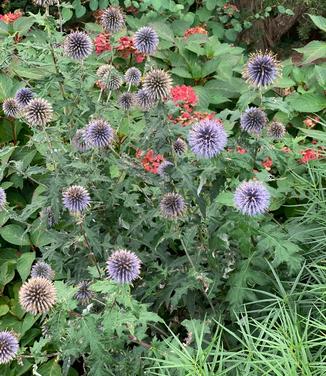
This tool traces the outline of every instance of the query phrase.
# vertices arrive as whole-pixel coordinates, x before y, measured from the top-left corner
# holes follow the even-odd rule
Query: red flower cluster
[[[141,162],[145,170],[154,174],[157,174],[159,166],[164,160],[163,156],[159,154],[155,155],[153,150],[148,150],[145,155],[143,155],[143,151],[139,149],[137,149],[136,154],[136,158],[141,160]]]
[[[7,24],[13,23],[14,21],[18,19],[22,16],[22,12],[18,10],[17,9],[14,13],[10,13],[12,12],[2,15],[0,15],[0,21],[1,21]]]
[[[145,58],[145,56],[137,50],[134,46],[132,38],[125,36],[126,37],[121,37],[119,40],[119,44],[117,48],[117,52],[118,50],[123,58],[127,58],[132,54],[134,54],[136,62],[139,63],[143,62]]]
[[[94,42],[96,54],[100,54],[104,52],[105,51],[111,51],[112,49],[109,39],[109,34],[105,33],[101,33],[95,38]]]
[[[168,119],[174,123],[175,124],[179,124],[182,126],[187,126],[192,124],[201,120],[211,120],[213,119],[220,123],[220,120],[215,118],[216,113],[214,112],[211,113],[203,112],[196,111],[192,113],[185,111],[181,111],[181,113],[178,117],[173,117],[173,115],[168,115]]]
[[[188,38],[190,36],[196,34],[202,34],[207,35],[208,33],[206,29],[200,26],[195,26],[197,27],[190,28],[186,30],[184,34],[184,38]]]
[[[312,160],[316,160],[316,159],[320,158],[320,154],[319,151],[318,151],[311,149],[308,148],[308,149],[301,151],[302,158],[299,159],[299,162],[304,164],[307,163]]]
[[[263,162],[261,163],[264,168],[268,171],[270,171],[271,167],[272,167],[273,163],[272,159],[270,157],[266,157],[268,158],[265,158]]]
[[[303,121],[307,128],[311,128],[315,126],[316,126],[316,125],[320,120],[318,116],[316,116],[312,119],[308,118],[308,117]]]
[[[175,104],[180,107],[182,107],[185,105],[191,106],[195,106],[197,103],[198,99],[194,90],[191,86],[182,85],[180,86],[175,86],[171,89],[171,93],[172,99]]]

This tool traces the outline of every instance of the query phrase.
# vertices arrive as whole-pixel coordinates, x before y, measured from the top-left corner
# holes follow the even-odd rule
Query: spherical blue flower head
[[[141,262],[135,253],[125,250],[118,250],[113,253],[110,257],[107,262],[107,271],[108,277],[117,282],[122,284],[126,283],[130,283],[139,277],[140,271]]]
[[[124,15],[120,7],[110,6],[109,8],[104,11],[103,12],[101,18],[101,24],[106,32],[109,33],[115,33],[121,30],[125,25]]]
[[[77,285],[78,289],[74,296],[75,298],[80,304],[85,305],[89,304],[94,294],[89,288],[91,284],[91,282],[87,281],[82,281]]]
[[[7,202],[6,198],[6,194],[3,188],[0,188],[0,211],[4,209]]]
[[[162,178],[166,177],[167,175],[167,171],[174,165],[170,161],[164,160],[159,166],[157,170],[158,175]]]
[[[151,69],[145,76],[143,82],[143,89],[152,97],[154,101],[159,100],[163,100],[169,97],[172,86],[172,81],[171,77],[169,73],[163,70],[159,69]]]
[[[160,203],[160,209],[161,213],[165,218],[173,220],[178,218],[178,217],[182,216],[186,209],[186,205],[184,200],[182,196],[180,194],[176,193],[166,193],[163,197]]]
[[[251,181],[241,183],[236,190],[234,195],[234,199],[235,205],[239,211],[243,214],[250,216],[254,216],[265,213],[268,208],[270,201],[270,196],[269,192],[263,183],[258,181],[250,180]]]
[[[91,39],[86,33],[75,31],[77,32],[72,32],[68,35],[66,37],[64,41],[64,50],[66,55],[73,59],[78,60],[83,60],[92,53],[93,48],[93,44]]]
[[[129,92],[126,92],[122,94],[121,95],[118,99],[118,104],[122,109],[126,111],[130,110],[132,106],[133,106],[135,101],[134,94]]]
[[[19,344],[17,339],[15,335],[8,331],[1,331],[0,334],[0,364],[4,364],[8,363],[13,360],[16,356],[19,348]]]
[[[240,124],[241,128],[250,134],[254,134],[255,135],[259,134],[266,125],[268,120],[267,117],[266,113],[260,109],[255,107],[250,107],[241,115]]]
[[[52,120],[53,113],[53,109],[51,104],[47,100],[40,98],[33,98],[24,109],[24,114],[27,122],[33,126],[39,127],[43,127]]]
[[[33,265],[31,272],[31,277],[39,277],[44,278],[49,280],[53,280],[54,278],[54,274],[55,274],[50,265],[42,261],[38,261],[35,265]]]
[[[15,99],[19,107],[24,107],[33,99],[34,95],[32,91],[30,89],[26,88],[22,88],[18,90],[15,95]]]
[[[280,74],[280,65],[273,54],[270,52],[263,53],[261,52],[251,54],[243,72],[243,76],[249,84],[255,87],[265,87],[271,85],[274,81]]]
[[[3,111],[6,116],[14,118],[18,116],[20,112],[20,110],[18,104],[14,98],[9,98],[5,100],[4,101],[2,106],[3,110]]]
[[[269,125],[267,132],[270,137],[276,140],[279,140],[283,138],[286,132],[286,128],[285,127],[282,123],[274,121]]]
[[[188,140],[192,151],[198,156],[204,158],[211,158],[222,152],[225,147],[227,143],[227,135],[225,131],[223,126],[213,120],[203,120],[193,126],[189,133]]]
[[[77,130],[75,135],[72,139],[72,141],[71,141],[73,145],[78,151],[83,153],[90,149],[90,145],[88,145],[85,139],[85,129],[81,129]]]
[[[130,67],[125,73],[124,78],[126,83],[128,84],[137,86],[140,82],[142,74],[140,70],[139,69],[135,67]]]
[[[173,147],[174,152],[178,155],[182,155],[187,149],[187,145],[185,141],[183,139],[179,138],[174,142]]]
[[[86,143],[94,147],[101,148],[107,147],[112,144],[114,136],[114,132],[111,126],[105,120],[101,119],[97,119],[91,121],[87,126],[85,133],[85,137]]]
[[[142,27],[135,33],[133,41],[134,41],[134,45],[139,52],[149,55],[154,53],[155,52],[157,48],[159,43],[159,39],[157,34],[155,30],[152,28],[147,26],[143,26],[145,27]]]
[[[71,213],[78,214],[85,210],[90,204],[90,196],[87,190],[81,186],[73,185],[68,188],[68,189],[64,191],[62,196],[64,205]]]
[[[151,108],[156,104],[156,100],[154,99],[152,95],[149,94],[146,90],[142,89],[140,89],[135,95],[135,99],[136,103],[140,109],[144,111],[148,111]]]

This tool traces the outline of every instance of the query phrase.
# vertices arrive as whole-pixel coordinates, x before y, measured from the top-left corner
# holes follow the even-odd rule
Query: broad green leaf
[[[21,255],[17,261],[17,270],[21,277],[22,281],[25,281],[29,275],[30,273],[31,267],[35,259],[35,253],[33,252],[26,252]]]
[[[38,369],[38,373],[43,376],[62,376],[61,368],[56,359],[52,359]]]
[[[35,22],[35,18],[33,17],[22,17],[18,19],[13,23],[13,30],[19,34],[21,36],[26,35]]]
[[[234,205],[234,194],[231,192],[222,192],[217,196],[216,201],[216,202],[220,203],[224,205],[233,207]]]
[[[176,67],[171,70],[171,73],[177,76],[185,78],[192,78],[192,76],[191,74],[186,68],[182,67]]]
[[[326,89],[326,66],[315,65],[314,69],[316,76],[318,82],[323,89]]]
[[[152,26],[159,36],[161,38],[168,41],[173,43],[174,45],[174,35],[171,27],[168,26],[168,24],[161,22],[154,22],[150,23],[151,28]]]
[[[306,93],[303,94],[295,93],[287,97],[286,101],[293,110],[299,112],[317,112],[326,109],[326,97],[320,94]]]
[[[89,5],[90,9],[93,11],[95,11],[98,7],[99,3],[98,5],[98,0],[90,0]]]
[[[9,311],[9,306],[5,304],[1,304],[0,307],[0,316],[2,316],[6,315]]]
[[[17,224],[10,224],[5,226],[0,229],[0,234],[4,240],[6,240],[8,243],[13,244],[20,246],[26,246],[31,244],[28,234],[25,232],[24,228]]]
[[[309,16],[313,22],[317,27],[325,32],[326,32],[326,18],[321,16],[311,15],[309,13]]]
[[[314,61],[315,60],[326,57],[326,42],[320,41],[313,41],[301,48],[293,49],[296,51],[303,54],[303,59],[302,63],[304,64],[308,64]]]
[[[326,132],[324,132],[316,130],[310,129],[300,128],[301,131],[306,134],[310,137],[319,141],[326,143]]]
[[[0,74],[0,101],[2,101],[7,98],[10,97],[12,85],[12,81],[8,75],[2,74]]]

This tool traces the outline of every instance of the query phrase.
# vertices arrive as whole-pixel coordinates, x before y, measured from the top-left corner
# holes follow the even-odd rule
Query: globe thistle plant
[[[73,185],[64,191],[62,195],[63,199],[63,203],[64,205],[71,213],[76,214],[83,212],[90,204],[90,196],[88,192],[85,188],[81,186]]]
[[[23,108],[27,105],[28,105],[31,100],[33,99],[34,95],[32,91],[30,89],[26,88],[21,88],[16,92],[15,97],[16,103],[17,103],[19,107]]]
[[[20,109],[18,105],[18,104],[14,98],[9,98],[5,100],[4,101],[2,107],[4,114],[9,117],[16,118],[20,113]]]
[[[96,74],[100,79],[103,79],[106,75],[106,74],[110,72],[111,67],[112,66],[108,64],[104,64],[102,65],[97,69]]]
[[[2,211],[5,207],[7,203],[5,190],[2,188],[0,188],[0,211]]]
[[[54,286],[52,282],[45,278],[35,277],[37,278],[32,278],[23,284],[19,291],[19,300],[22,307],[25,311],[35,315],[38,314],[43,314],[48,312],[52,308],[56,301],[56,291]]]
[[[118,104],[124,111],[130,110],[130,108],[134,105],[135,101],[134,94],[129,92],[124,92],[118,99]]]
[[[126,83],[130,85],[134,85],[137,86],[140,82],[142,74],[140,70],[139,69],[135,67],[130,67],[125,73],[124,78]]]
[[[243,78],[251,85],[258,88],[265,87],[271,85],[280,74],[280,64],[277,60],[275,55],[270,52],[257,52],[251,55],[243,71]]]
[[[31,277],[35,278],[37,277],[44,278],[49,280],[53,280],[55,274],[50,265],[42,261],[38,261],[37,263],[33,265],[31,272]]]
[[[108,90],[118,90],[121,86],[123,83],[123,79],[121,75],[114,67],[110,66],[109,65],[108,71],[105,73],[100,81],[101,85],[107,89]]]
[[[24,114],[27,122],[33,126],[43,127],[52,120],[53,111],[52,106],[47,100],[40,98],[32,99],[24,109]]]
[[[107,273],[109,278],[121,284],[130,283],[139,277],[140,271],[141,262],[137,255],[131,251],[125,250],[117,250],[110,256],[107,262]]]
[[[101,148],[107,147],[112,144],[114,137],[114,132],[112,128],[109,123],[102,119],[97,119],[91,121],[87,126],[85,132],[85,139],[86,143],[92,146],[92,147]]]
[[[146,26],[144,26],[139,29],[135,34],[133,39],[134,43],[134,45],[138,51],[144,54],[148,55],[153,54],[156,50],[158,46],[159,42],[159,40],[158,36],[156,32],[153,28]]]
[[[171,161],[164,160],[159,166],[157,172],[160,177],[163,178],[167,176],[167,171],[169,168],[173,166],[173,163],[169,162]]]
[[[75,60],[82,60],[89,56],[92,52],[93,48],[93,44],[91,39],[86,33],[77,31],[76,32],[72,32],[68,35],[66,37],[64,41],[64,51],[67,56]]]
[[[156,102],[152,95],[149,94],[146,90],[142,89],[140,89],[135,95],[135,101],[137,105],[140,109],[144,111],[148,111],[150,109],[155,106]]]
[[[109,7],[109,8],[104,11],[103,12],[101,18],[101,24],[106,32],[109,33],[116,33],[120,31],[125,25],[125,22],[124,15],[120,7],[112,6]]]
[[[187,149],[187,145],[185,141],[183,139],[179,138],[173,143],[173,151],[178,155],[182,155]]]
[[[14,359],[18,353],[19,345],[18,341],[16,337],[12,332],[8,331],[0,331],[0,365],[8,363]]]
[[[185,201],[181,195],[177,193],[166,193],[163,197],[160,203],[160,207],[161,213],[165,218],[170,219],[176,219],[184,214],[186,207]]]
[[[163,70],[159,69],[153,69],[147,73],[144,78],[143,85],[143,89],[155,100],[162,100],[169,97],[172,85],[172,80],[169,74]]]
[[[75,149],[82,153],[85,152],[90,149],[90,145],[86,142],[85,135],[85,129],[80,129],[76,131],[76,133],[72,139],[71,142]]]
[[[240,121],[240,125],[242,129],[250,134],[254,134],[255,135],[259,134],[266,125],[268,120],[267,117],[266,113],[260,109],[255,107],[249,107],[241,116]]]
[[[272,138],[278,140],[282,139],[284,136],[286,132],[286,128],[285,127],[282,123],[276,121],[272,121],[274,122],[271,122],[267,130],[268,135]]]
[[[251,181],[246,181],[240,184],[236,190],[234,195],[234,199],[235,205],[239,211],[243,214],[250,216],[254,216],[265,213],[268,208],[270,200],[270,195],[267,189],[264,184],[258,181],[250,180]]]
[[[81,281],[77,286],[78,289],[74,296],[74,297],[80,304],[85,305],[89,304],[94,294],[93,293],[89,288],[91,284],[91,282],[87,281]]]
[[[227,143],[227,135],[222,125],[213,120],[201,120],[192,127],[189,133],[188,140],[192,151],[198,156],[204,158],[211,158],[215,156],[221,152],[225,147]]]

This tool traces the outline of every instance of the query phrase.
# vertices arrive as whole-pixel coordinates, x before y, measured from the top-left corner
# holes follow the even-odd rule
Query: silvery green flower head
[[[279,140],[283,138],[286,132],[286,128],[285,127],[281,122],[280,122],[275,121],[271,122],[267,130],[268,135],[272,138],[276,140]]]
[[[85,188],[81,186],[73,185],[68,188],[64,191],[62,196],[64,205],[70,212],[74,214],[78,214],[84,211],[90,204],[90,196],[88,192]]]
[[[37,263],[33,265],[31,272],[31,277],[39,277],[44,278],[49,280],[53,280],[55,274],[51,266],[43,261],[38,261]]]
[[[140,70],[139,69],[135,67],[131,67],[126,71],[124,76],[125,80],[126,83],[128,84],[137,86],[140,82],[142,74]]]
[[[116,33],[120,31],[125,25],[125,19],[124,14],[121,9],[120,7],[112,6],[109,7],[109,8],[103,11],[101,18],[101,24],[104,29],[107,33]]]
[[[277,61],[276,56],[269,52],[262,52],[260,51],[253,54],[251,54],[243,72],[243,78],[252,86],[257,88],[266,87],[270,85],[280,76],[281,70],[279,61]]]
[[[85,129],[80,129],[78,130],[77,130],[74,136],[71,141],[72,144],[76,150],[82,153],[83,153],[90,149],[92,147],[86,142]]]
[[[128,92],[122,93],[118,99],[118,104],[123,110],[127,111],[131,109],[135,102],[135,98],[133,93]]]
[[[12,332],[6,330],[4,331],[0,331],[0,365],[2,364],[6,364],[12,361],[16,356],[18,352],[19,348],[19,344],[17,338]]]
[[[21,88],[16,92],[15,97],[16,103],[17,103],[19,107],[23,108],[27,105],[28,105],[31,100],[33,99],[34,95],[32,91],[30,89],[26,88]]]
[[[254,216],[265,213],[267,211],[270,201],[270,196],[269,192],[264,184],[258,181],[250,180],[241,183],[236,190],[234,196],[234,200],[236,208],[243,214],[250,216]]]
[[[159,40],[158,36],[156,32],[153,28],[148,26],[144,26],[139,29],[135,34],[133,39],[134,43],[134,45],[138,51],[144,54],[148,55],[153,54],[156,50],[158,46],[159,42]]]
[[[92,54],[93,48],[93,44],[91,38],[84,32],[75,31],[67,35],[64,41],[64,51],[67,56],[75,60],[82,60]]]
[[[53,109],[51,104],[47,100],[40,98],[34,98],[28,103],[24,109],[24,115],[26,120],[30,125],[38,127],[43,127],[52,120],[53,113]]]
[[[167,219],[173,220],[178,218],[182,216],[186,210],[186,206],[185,202],[183,198],[180,194],[172,192],[168,193],[166,193],[163,197],[160,203],[160,209],[162,216],[166,218]]]
[[[153,101],[163,100],[169,97],[172,86],[172,80],[170,74],[165,71],[161,69],[152,69],[145,75],[143,83],[143,88],[153,99]]]
[[[20,109],[17,102],[14,98],[9,98],[5,100],[4,101],[2,107],[4,114],[9,117],[14,118],[18,117],[20,113]]]
[[[130,283],[139,277],[140,273],[141,262],[137,255],[133,252],[123,249],[114,252],[109,258],[107,262],[107,273],[109,278],[119,283],[124,284]]]
[[[112,144],[114,137],[114,133],[113,129],[109,123],[103,119],[94,119],[89,122],[85,130],[85,140],[87,144],[97,148],[104,148],[109,146]]]
[[[265,112],[259,108],[255,107],[249,107],[241,116],[240,121],[240,125],[242,129],[250,134],[256,135],[260,134],[263,129],[266,125],[268,120],[267,116]]]
[[[188,140],[191,149],[198,157],[205,158],[211,158],[222,152],[225,147],[227,143],[227,135],[225,131],[223,126],[214,120],[202,120],[194,125],[193,125],[189,133]]]

